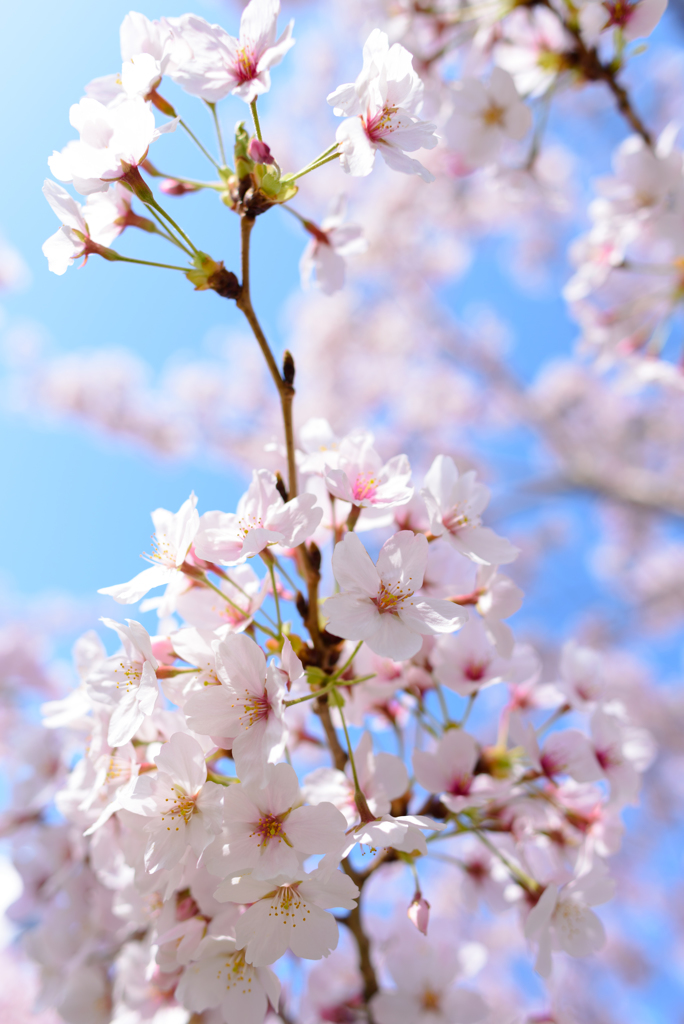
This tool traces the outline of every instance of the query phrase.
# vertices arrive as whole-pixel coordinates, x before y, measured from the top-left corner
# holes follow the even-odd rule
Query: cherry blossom
[[[188,846],[198,859],[221,829],[222,815],[223,787],[207,780],[207,771],[203,749],[193,737],[183,733],[175,733],[163,747],[155,759],[158,772],[141,776],[127,805],[128,809],[150,819],[143,828],[148,837],[145,853],[145,866],[150,873],[174,867],[186,854]]]
[[[142,97],[137,96],[109,107],[87,96],[71,107],[70,122],[80,133],[80,139],[71,142],[60,152],[54,152],[48,161],[51,172],[60,181],[72,183],[77,192],[84,195],[106,191],[112,181],[123,179],[145,159],[150,145],[163,134],[176,129],[177,120],[170,120],[159,128],[155,126],[154,114]]]
[[[360,788],[372,813],[377,817],[388,814],[391,808],[391,801],[407,792],[409,782],[406,767],[397,756],[384,752],[374,753],[371,734],[365,731],[354,752],[354,762]],[[317,768],[303,779],[303,792],[308,802],[315,805],[329,801],[345,816],[348,826],[358,822],[359,813],[355,801],[355,791],[350,764],[344,772],[331,768]]]
[[[44,182],[43,193],[53,210],[62,222],[62,227],[44,243],[42,248],[51,272],[61,276],[75,260],[96,250],[97,245],[109,246],[124,228],[121,197],[112,190],[90,196],[84,206],[76,203],[66,190],[48,179]]]
[[[195,540],[195,550],[199,557],[223,565],[234,565],[248,557],[263,551],[269,544],[281,544],[287,547],[295,547],[312,534],[322,519],[322,509],[316,507],[316,498],[310,494],[302,494],[286,503],[276,488],[276,476],[267,470],[254,471],[249,489],[240,499],[235,513],[207,512],[201,517],[199,531]]]
[[[182,28],[182,39],[192,49],[192,58],[182,63],[172,76],[189,94],[214,103],[231,93],[250,103],[271,88],[270,68],[278,64],[295,43],[291,37],[293,22],[289,23],[282,35],[276,40],[276,23],[280,8],[280,0],[250,0],[242,13],[239,39],[231,36],[218,25],[211,25],[195,15],[185,16]]]
[[[365,431],[343,439],[338,448],[337,468],[328,469],[325,476],[326,486],[333,496],[361,508],[387,509],[406,504],[413,495],[413,488],[409,486],[411,471],[407,456],[396,456],[383,465],[382,460],[373,447],[373,436]]]
[[[223,881],[216,892],[216,899],[251,904],[236,924],[236,943],[244,952],[246,962],[256,967],[262,967],[277,961],[289,948],[297,956],[318,961],[337,947],[338,939],[337,923],[332,915],[324,912],[328,909],[339,907],[350,910],[356,906],[357,887],[349,877],[339,872],[322,876],[320,869],[310,874],[302,871],[295,875],[283,876],[273,881],[259,881],[249,874]]]
[[[405,154],[420,149],[433,149],[437,144],[436,125],[419,120],[415,115],[421,104],[423,88],[421,80],[413,69],[411,54],[397,42],[391,48],[386,34],[376,28],[367,39],[363,53],[363,68],[355,82],[339,86],[328,98],[337,115],[346,117],[335,134],[341,153],[340,161],[344,170],[357,177],[370,174],[378,151],[391,169],[410,174],[418,174],[426,181],[433,181],[433,176],[421,163]]]
[[[605,932],[600,920],[589,907],[606,902],[612,897],[614,886],[604,867],[599,863],[592,870],[561,887],[554,885],[547,886],[536,905],[529,914],[525,923],[525,933],[527,938],[538,943],[536,970],[544,977],[550,976],[552,968],[552,949],[562,950],[576,957],[586,956],[601,949],[605,941]]]
[[[99,593],[108,594],[120,603],[135,603],[154,587],[175,582],[192,544],[199,527],[200,519],[196,510],[197,498],[193,493],[175,514],[165,509],[157,509],[152,515],[155,531],[153,542],[153,555],[147,556],[152,566],[139,574],[127,583],[99,589]]]
[[[218,1006],[224,1024],[231,1024],[236,1020],[249,1024],[263,1024],[269,1004],[274,1008],[278,1006],[280,991],[280,981],[268,967],[255,967],[245,962],[244,950],[236,951],[234,938],[207,937],[200,948],[198,959],[187,965],[176,988],[175,995],[181,1005],[196,1014]]]
[[[445,129],[448,138],[455,151],[461,153],[469,164],[475,167],[496,161],[507,138],[520,141],[526,136],[532,125],[532,114],[530,108],[520,99],[511,75],[501,68],[495,67],[487,84],[475,78],[466,78],[456,85],[453,95],[454,111]]]
[[[340,290],[345,284],[346,258],[364,253],[367,249],[367,242],[363,236],[362,228],[354,224],[345,224],[346,206],[346,199],[342,194],[331,203],[328,213],[319,227],[309,220],[305,221],[304,225],[311,237],[300,261],[300,270],[302,285],[306,290],[313,280],[316,285],[324,294],[329,295]]]
[[[538,670],[538,659],[532,650],[523,646],[514,651],[510,659],[502,658],[488,639],[486,629],[482,622],[475,618],[470,618],[456,635],[442,638],[438,641],[434,656],[435,672],[438,681],[463,696],[469,696],[494,683],[506,680],[512,683],[522,683],[534,678]]]
[[[185,704],[184,712],[191,729],[201,734],[231,738],[236,767],[241,778],[262,778],[266,763],[277,761],[284,747],[286,734],[283,718],[285,686],[282,675],[274,665],[267,666],[264,654],[255,642],[243,634],[228,635],[216,648],[216,667],[220,685],[207,687],[191,696]]]
[[[451,632],[462,626],[465,615],[448,602],[429,598],[412,600],[421,587],[427,559],[427,540],[409,531],[401,531],[383,545],[375,566],[359,539],[349,532],[336,547],[333,556],[333,572],[343,592],[327,599],[325,606],[329,633],[352,640],[363,640],[376,654],[397,659],[409,658],[420,649],[423,635]]]
[[[430,529],[435,537],[444,537],[459,551],[477,563],[488,565],[497,565],[509,563],[517,557],[519,551],[510,542],[496,534],[490,529],[481,525],[481,513],[489,502],[490,494],[487,488],[478,482],[474,470],[460,476],[453,459],[441,455],[436,457],[426,476],[421,494],[427,507],[430,521]]]
[[[381,992],[373,997],[371,1005],[374,1018],[380,1024],[411,1024],[418,1021],[429,1021],[441,1024],[474,1024],[486,1017],[489,1008],[476,992],[453,985],[461,967],[453,949],[437,948],[425,940],[410,941],[403,935],[401,945],[395,943],[388,954],[387,965],[396,988],[390,991]]]
[[[347,820],[331,803],[321,802],[314,806],[304,806],[296,773],[288,764],[266,765],[263,785],[248,782],[229,786],[224,799],[227,846],[221,862],[221,876],[249,869],[255,879],[272,879],[279,875],[295,875],[300,868],[303,859],[310,854],[322,854],[334,851],[342,840]]]
[[[118,747],[130,741],[147,716],[152,713],[158,698],[158,687],[156,675],[157,662],[153,654],[149,635],[141,624],[133,620],[127,620],[127,626],[106,618],[103,623],[117,632],[123,646],[123,652],[95,665],[86,680],[87,689],[94,699],[101,701],[113,707],[108,729],[108,741],[111,746]]]
[[[498,796],[505,797],[507,785],[498,784],[488,775],[475,775],[475,768],[479,754],[478,746],[472,736],[460,729],[452,729],[445,733],[433,752],[416,750],[413,756],[414,770],[418,783],[431,793],[439,794],[441,800],[450,811],[456,814],[468,808],[481,806]]]

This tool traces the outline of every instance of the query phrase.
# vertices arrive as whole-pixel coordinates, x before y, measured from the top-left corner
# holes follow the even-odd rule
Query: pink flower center
[[[413,591],[408,589],[404,590],[398,583],[388,587],[382,582],[377,596],[372,599],[377,608],[380,613],[388,613],[397,615],[400,610],[400,606],[403,601],[413,595]]]
[[[238,521],[238,535],[242,534],[243,541],[251,530],[263,528],[263,522],[261,518],[258,518],[254,515],[241,517]]]
[[[370,473],[360,473],[357,477],[352,489],[354,501],[371,500],[376,496],[377,490],[377,479]]]
[[[279,843],[285,839],[285,835],[281,818],[275,815],[267,814],[260,819],[250,837],[251,838],[255,836],[259,838],[259,846],[263,847],[267,846],[270,841],[276,838]]]
[[[470,662],[465,666],[463,671],[464,677],[473,682],[480,682],[484,677],[489,664],[488,660],[481,662]]]
[[[271,711],[271,705],[266,691],[260,694],[254,694],[245,689],[245,696],[241,701],[243,709],[241,720],[245,723],[244,727],[247,729],[259,721],[267,719]]]
[[[237,80],[241,83],[249,82],[256,77],[258,61],[252,50],[247,45],[237,52],[234,60],[233,71]]]
[[[369,111],[364,119],[362,118],[366,135],[371,142],[378,142],[395,130],[396,126],[392,124],[392,115],[396,113],[398,108],[385,106],[381,111],[372,116]]]
[[[471,520],[466,513],[461,511],[460,506],[457,505],[442,516],[442,522],[446,530],[451,533],[456,533],[461,529],[472,523],[472,525],[477,525],[478,520]]]
[[[464,796],[469,794],[473,777],[469,775],[463,775],[458,777],[454,778],[449,789],[449,794],[456,796]]]
[[[612,26],[617,26],[624,27],[633,16],[635,4],[629,2],[624,0],[615,0],[615,2],[604,2],[603,6],[607,11],[610,17],[606,28]]]

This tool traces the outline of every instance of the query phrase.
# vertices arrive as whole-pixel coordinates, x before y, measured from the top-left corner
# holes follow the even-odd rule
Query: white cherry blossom
[[[376,28],[367,39],[363,53],[363,68],[355,82],[339,86],[328,98],[337,115],[346,117],[335,134],[341,151],[340,161],[344,170],[355,176],[364,176],[371,173],[377,151],[392,169],[411,174],[418,174],[426,181],[433,181],[433,175],[418,161],[408,156],[407,152],[423,149],[432,149],[437,145],[436,126],[415,116],[422,102],[423,85],[412,64],[412,55],[397,42],[390,47],[387,34]]]
[[[204,752],[197,740],[185,733],[177,732],[165,743],[156,758],[157,773],[140,776],[134,792],[127,803],[128,809],[149,819],[144,828],[147,838],[145,854],[145,866],[150,873],[175,867],[190,848],[197,860],[221,830],[223,787],[207,780],[207,770]]]
[[[525,934],[528,939],[539,944],[535,968],[542,977],[549,977],[552,970],[552,950],[562,950],[576,957],[586,956],[601,949],[605,941],[605,933],[602,923],[590,907],[606,902],[613,897],[614,885],[601,861],[592,870],[561,887],[553,884],[547,886],[525,922]]]
[[[465,619],[465,613],[448,601],[418,597],[417,593],[422,586],[427,559],[427,539],[410,531],[400,531],[383,544],[376,566],[355,534],[349,532],[336,547],[333,556],[333,572],[343,592],[328,598],[324,606],[328,620],[327,631],[350,640],[363,640],[374,653],[398,660],[409,658],[420,650],[423,635],[452,632],[460,627]]]
[[[324,294],[329,295],[339,291],[345,284],[346,258],[364,253],[367,249],[367,242],[363,235],[363,228],[354,224],[345,224],[346,200],[344,196],[340,196],[332,202],[328,213],[319,227],[309,220],[305,221],[304,226],[311,236],[308,244],[300,260],[300,270],[302,286],[305,290],[313,281]]]
[[[199,531],[195,540],[195,551],[200,558],[223,565],[234,565],[274,544],[295,547],[312,535],[323,516],[322,509],[316,507],[316,500],[313,494],[302,494],[286,503],[276,488],[276,476],[268,470],[254,471],[249,489],[240,499],[235,513],[207,512],[201,517]]]
[[[218,900],[251,904],[236,924],[236,941],[238,948],[244,949],[246,962],[257,967],[266,966],[276,961],[289,949],[297,956],[307,959],[320,960],[336,948],[338,941],[338,927],[335,918],[324,911],[333,908],[354,909],[359,890],[348,876],[338,871],[328,874],[318,869],[310,874],[302,871],[293,876],[284,876],[272,881],[259,881],[249,874],[229,879],[221,883],[215,894]]]
[[[58,275],[64,274],[77,258],[86,257],[91,250],[90,242],[108,247],[124,228],[122,199],[114,189],[88,197],[86,204],[82,206],[75,201],[65,189],[48,179],[43,185],[43,193],[51,207],[62,223],[62,227],[43,244],[42,250],[47,259],[50,271]]]
[[[532,127],[532,114],[530,108],[520,99],[511,75],[501,68],[495,67],[487,83],[475,78],[464,78],[456,87],[453,94],[453,113],[445,128],[445,134],[452,148],[464,157],[468,164],[475,167],[495,162],[499,156],[506,139],[521,141]]]
[[[376,994],[371,1001],[373,1017],[377,1024],[458,1024],[475,1024],[488,1015],[488,1008],[479,994],[454,984],[461,969],[461,964],[452,943],[437,945],[416,935],[414,940],[401,933],[400,940],[392,943],[387,956],[387,966],[396,988]]]
[[[123,645],[123,652],[95,665],[86,680],[87,689],[92,697],[113,707],[108,730],[108,742],[113,747],[119,747],[131,740],[147,716],[152,713],[159,695],[156,671],[158,663],[153,654],[149,635],[141,624],[133,620],[127,620],[128,626],[103,617],[102,622],[117,633]]]
[[[255,967],[246,963],[243,950],[236,950],[234,938],[208,936],[202,943],[198,952],[198,958],[186,966],[174,994],[181,1005],[196,1014],[218,1007],[224,1024],[263,1024],[269,1006],[277,1008],[280,995],[280,982],[275,974],[267,967]]]
[[[70,108],[70,123],[80,132],[80,138],[71,142],[60,152],[54,152],[48,161],[51,172],[60,181],[72,183],[77,192],[84,195],[106,191],[112,181],[122,179],[145,159],[150,145],[163,134],[175,130],[177,122],[174,118],[157,129],[152,109],[141,97],[136,96],[113,106],[106,106],[91,97],[86,97]]]
[[[145,557],[152,563],[151,568],[144,570],[127,583],[102,588],[97,592],[112,596],[118,603],[136,603],[151,589],[158,586],[175,582],[192,544],[199,527],[200,520],[196,509],[197,499],[193,492],[176,514],[164,509],[158,509],[151,514],[155,529],[153,544],[153,554]]]
[[[174,71],[172,77],[188,93],[214,103],[231,93],[250,103],[270,89],[270,69],[279,63],[295,41],[291,38],[293,22],[289,23],[280,38],[276,38],[276,26],[281,0],[251,0],[242,12],[239,40],[217,25],[213,25],[194,15],[184,16],[182,28],[182,40],[192,49],[192,57]]]
[[[439,454],[426,475],[421,494],[427,507],[430,521],[430,530],[435,537],[444,537],[459,551],[477,563],[488,565],[498,565],[512,562],[520,552],[509,541],[499,536],[490,529],[481,525],[481,514],[489,501],[490,491],[478,481],[474,470],[460,475],[452,458]]]

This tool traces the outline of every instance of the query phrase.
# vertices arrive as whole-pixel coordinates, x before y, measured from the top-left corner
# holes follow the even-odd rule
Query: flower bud
[[[160,190],[166,195],[179,196],[198,191],[198,187],[172,178],[165,178],[159,185]]]
[[[420,891],[416,891],[412,901],[408,908],[407,913],[409,919],[412,923],[422,935],[427,935],[428,924],[429,920],[430,904],[425,900]]]
[[[256,138],[252,138],[249,143],[247,150],[249,156],[255,163],[272,165],[276,162],[271,154],[270,147],[264,142]]]

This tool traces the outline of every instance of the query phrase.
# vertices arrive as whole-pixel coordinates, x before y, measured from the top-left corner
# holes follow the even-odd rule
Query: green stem
[[[261,129],[258,115],[257,110],[257,99],[255,98],[250,104],[255,129],[257,137],[259,141],[263,141]]]
[[[326,159],[321,158],[299,172],[286,176],[284,180],[287,181],[293,181],[313,171],[339,157],[339,153],[335,152],[325,158]]]
[[[201,579],[203,584],[214,591],[243,616],[245,615],[245,610],[238,605],[221,590],[217,587],[205,576]],[[278,638],[277,634],[259,622],[255,618],[251,618],[254,626],[274,639]]]
[[[468,698],[468,702],[463,716],[459,724],[461,728],[465,728],[465,726],[468,720],[475,702],[477,696],[477,692],[471,694]]]
[[[196,144],[202,152],[218,170],[220,170],[220,166],[214,158],[206,149],[184,121],[180,119],[180,124]]]
[[[194,245],[190,239],[180,227],[160,204],[153,198],[150,203],[146,204],[157,210],[173,227],[189,246],[193,253],[197,254],[199,250]]]
[[[564,704],[553,713],[535,732],[536,737],[540,737],[545,731],[553,725],[570,710],[569,705]]]
[[[174,236],[170,231],[167,224],[165,222],[159,215],[154,208],[150,206],[149,209],[152,215],[164,231],[166,237],[184,252],[192,258],[192,251],[185,246],[182,241]]]
[[[356,655],[360,649],[364,641],[359,641],[354,649],[352,653],[343,665],[337,669],[331,678],[331,682],[335,682],[340,679],[343,674],[352,663]]]
[[[122,261],[137,264],[181,271],[186,274],[190,268],[144,260],[131,258],[119,255],[118,261]]]
[[[433,680],[434,688],[438,698],[445,725],[446,726],[450,724],[450,718],[446,701],[441,685],[435,680]]]
[[[216,104],[211,102],[205,101],[211,112],[214,122],[219,148],[221,158],[223,167],[227,166],[226,158],[220,125],[216,109]]]
[[[272,561],[265,559],[263,559],[268,569],[271,581],[276,611],[278,634],[282,637],[282,622],[280,608],[279,596],[277,590],[277,585],[275,575],[275,570]]]
[[[277,558],[271,553],[270,554],[272,559],[275,566],[284,578],[289,585],[293,588],[296,592],[299,588],[279,562]]]
[[[285,702],[285,706],[287,707],[320,697],[325,696],[335,688],[335,682],[331,682],[324,687],[302,697],[290,700]],[[377,676],[373,673],[368,675],[344,682],[344,687],[350,687],[367,681]]]
[[[518,868],[481,832],[477,829],[472,829],[473,832],[480,840],[506,867],[516,881],[529,891],[535,893],[539,891],[540,886],[533,878]]]

